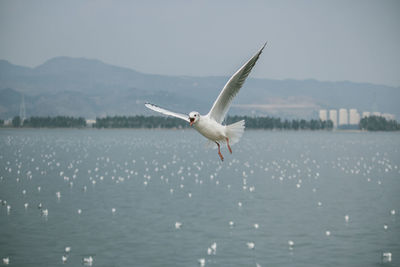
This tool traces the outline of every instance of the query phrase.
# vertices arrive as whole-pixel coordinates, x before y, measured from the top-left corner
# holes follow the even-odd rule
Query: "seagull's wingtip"
[[[268,42],[267,40],[263,45],[258,51],[257,54],[260,55],[262,55],[260,54],[264,51],[263,50],[267,44]]]
[[[269,41],[266,41],[260,50],[261,51],[264,49],[268,42]]]

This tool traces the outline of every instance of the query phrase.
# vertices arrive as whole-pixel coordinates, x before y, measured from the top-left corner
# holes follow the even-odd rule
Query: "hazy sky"
[[[127,67],[143,72],[160,74],[204,76],[213,75],[230,75],[268,40],[267,46],[251,77],[282,79],[314,79],[326,81],[339,81],[346,80],[400,86],[400,1],[377,0],[371,1],[323,1],[287,1],[283,0],[271,1],[200,0],[144,1],[53,1],[38,1],[0,0],[0,59],[5,59],[15,64],[34,67],[53,57],[64,56],[95,58],[115,65]]]

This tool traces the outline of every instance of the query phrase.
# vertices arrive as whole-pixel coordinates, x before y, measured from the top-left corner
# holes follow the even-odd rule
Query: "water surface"
[[[205,266],[298,266],[400,266],[400,261],[400,169],[400,135],[391,133],[303,132],[246,131],[240,142],[234,146],[232,156],[223,146],[224,162],[220,161],[216,150],[206,148],[204,138],[192,130],[23,130],[1,129],[0,134],[0,252],[0,258],[10,257],[10,266],[78,266],[83,264],[83,258],[91,256],[93,260],[92,266],[199,266],[199,259],[204,259]],[[391,263],[382,256],[386,251],[392,254]],[[248,243],[254,243],[254,249],[248,249]],[[67,257],[66,263],[62,263],[62,255]],[[65,252],[65,247],[71,247],[71,252]],[[175,226],[177,222],[182,224],[181,228]],[[210,247],[216,242],[216,250]],[[45,209],[49,215],[42,215]]]

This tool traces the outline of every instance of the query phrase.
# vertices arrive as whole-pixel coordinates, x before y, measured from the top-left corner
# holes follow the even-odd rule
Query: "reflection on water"
[[[3,264],[22,266],[61,266],[65,265],[118,266],[398,266],[400,255],[400,224],[398,218],[400,207],[400,135],[381,133],[288,132],[247,131],[240,142],[234,146],[232,156],[224,150],[225,162],[221,163],[215,150],[206,149],[205,140],[194,131],[132,130],[12,130],[2,129],[0,133],[0,255]]]

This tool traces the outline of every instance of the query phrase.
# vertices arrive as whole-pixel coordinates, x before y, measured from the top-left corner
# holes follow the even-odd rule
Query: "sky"
[[[256,78],[277,79],[314,79],[322,81],[347,81],[372,83],[400,87],[400,1],[380,0],[327,0],[296,1],[280,0],[275,1],[205,0],[111,1],[95,0],[42,1],[0,0],[0,58],[17,65],[35,67],[54,57],[63,56],[91,58],[115,65],[129,68],[146,73],[170,75],[209,76],[230,76],[267,41],[268,43],[251,76]]]

